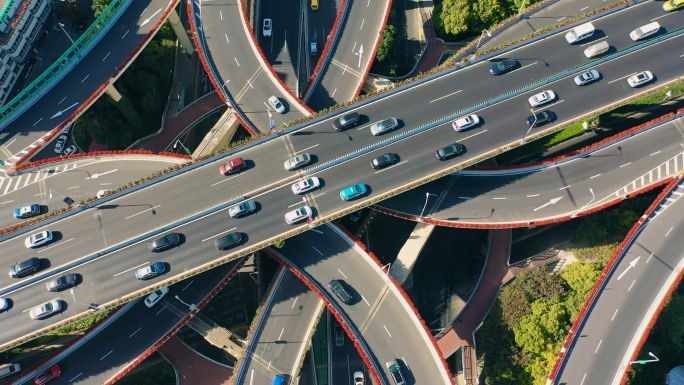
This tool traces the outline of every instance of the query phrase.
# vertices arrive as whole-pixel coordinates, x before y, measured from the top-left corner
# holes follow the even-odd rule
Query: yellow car
[[[684,7],[684,0],[669,0],[664,3],[662,7],[664,11],[668,12],[676,10]]]

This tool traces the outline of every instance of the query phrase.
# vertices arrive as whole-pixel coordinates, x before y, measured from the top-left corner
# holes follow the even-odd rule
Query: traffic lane
[[[155,24],[169,3],[161,0],[150,1],[137,1],[129,6],[98,44],[91,49],[80,62],[69,73],[17,119],[2,129],[8,135],[4,137],[6,145],[13,154],[21,151],[60,124],[72,113],[76,106],[88,99],[117,69],[127,57],[143,39]],[[142,24],[149,17],[149,22]]]
[[[335,347],[334,335],[331,335],[330,346],[333,346],[331,354],[332,360],[332,373],[333,383],[353,384],[353,374],[358,371],[363,372],[365,378],[369,378],[369,376],[365,369],[364,363],[354,345],[355,338],[348,336],[343,328],[344,336],[344,344],[340,347]]]
[[[380,363],[387,378],[390,376],[385,363],[393,359],[397,360],[402,368],[408,383],[435,384],[443,383],[441,373],[441,359],[434,356],[423,338],[424,331],[420,325],[416,327],[407,314],[407,310],[395,295],[389,293],[379,305],[374,314],[362,330],[362,334]]]
[[[169,330],[180,321],[182,315],[166,310],[159,312],[167,301],[175,302],[176,294],[187,303],[198,303],[233,269],[237,261],[214,268],[195,277],[180,282],[169,287],[169,291],[160,303],[149,309],[141,300],[106,328],[73,352],[58,362],[63,374],[58,379],[54,380],[55,384],[80,383],[103,383],[117,373],[156,342]],[[187,309],[183,304],[176,302],[183,311]]]
[[[285,99],[278,88],[266,74],[261,74],[264,70],[250,45],[248,36],[244,29],[242,17],[236,0],[219,0],[208,3],[204,2],[201,6],[201,18],[196,14],[195,22],[202,25],[207,49],[206,56],[214,65],[217,71],[218,80],[240,105],[249,120],[263,132],[268,127],[269,117],[262,103],[249,103],[241,99],[249,97],[265,101],[272,95],[278,96],[282,103]],[[289,106],[281,121],[288,121],[300,118],[304,115],[296,108]],[[257,92],[257,96],[249,96],[252,92]]]
[[[641,323],[646,321],[648,307],[654,303],[664,284],[681,262],[684,239],[682,227],[684,220],[680,214],[684,200],[679,199],[649,222],[614,270],[605,287],[599,294],[598,300],[577,333],[583,335],[569,349],[566,360],[557,377],[555,383],[580,383],[584,377],[586,383],[612,383],[615,376],[621,373],[632,339],[638,339],[638,329]],[[637,258],[639,258],[633,269],[628,266]]]
[[[302,9],[305,4],[301,1],[292,1],[286,6],[279,4],[273,4],[269,1],[260,3],[262,19],[255,32],[260,46],[266,58],[278,75],[288,87],[296,95],[298,91],[297,77],[299,58],[299,39],[301,31],[300,23],[302,19]],[[264,37],[262,29],[265,18],[270,18],[273,24],[271,37]]]
[[[252,341],[257,344],[254,354],[250,359],[248,371],[250,379],[252,370],[258,374],[256,384],[271,384],[276,373],[294,376],[295,365],[298,359],[304,359],[299,354],[304,354],[305,339],[309,330],[316,322],[317,311],[321,300],[312,292],[292,273],[287,268],[273,299],[275,305],[268,312],[268,317],[261,334]]]

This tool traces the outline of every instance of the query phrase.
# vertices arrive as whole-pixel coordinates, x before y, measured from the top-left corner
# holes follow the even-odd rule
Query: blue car
[[[14,210],[14,217],[17,219],[23,219],[35,216],[40,214],[41,210],[40,206],[37,204],[33,204],[33,205],[21,207]]]
[[[348,187],[340,191],[340,196],[342,200],[347,201],[354,199],[366,194],[367,190],[366,184],[359,183]]]
[[[164,263],[160,262],[156,262],[148,266],[135,271],[135,275],[137,279],[142,280],[153,278],[164,273],[165,271],[165,267]]]

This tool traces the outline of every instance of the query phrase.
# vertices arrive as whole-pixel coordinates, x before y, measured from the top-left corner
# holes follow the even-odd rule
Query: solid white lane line
[[[673,229],[673,227],[671,227],[667,232],[665,235],[665,237],[667,237]]]
[[[237,63],[238,66],[240,66],[240,65],[236,57],[234,58],[236,63]]]
[[[595,351],[595,353],[596,355],[602,342],[602,340],[600,340]]]
[[[371,306],[370,304],[364,296],[362,294],[362,298],[366,304],[370,307]]]
[[[461,90],[459,90],[441,97],[435,99],[430,101],[429,103],[433,103],[433,102],[441,100],[448,97],[459,93],[463,91]]]
[[[110,350],[109,352],[102,357],[100,358],[100,362],[101,361],[113,352],[113,350]]]
[[[523,66],[519,68],[509,72],[510,73],[512,73],[523,69],[536,64],[538,63],[536,62],[529,64],[525,66]]]
[[[168,305],[164,305],[156,314],[157,315],[159,315],[167,306]]]
[[[586,378],[586,375],[588,374],[585,373],[580,384],[581,385],[583,385]]]
[[[210,187],[216,186],[217,185],[228,181],[237,177],[241,175],[243,175],[243,173],[242,173],[235,175],[231,177],[225,179],[221,181],[210,185]]]
[[[102,59],[102,62],[104,62],[111,53],[112,52],[108,52],[106,56]]]
[[[233,228],[228,230],[217,234],[211,237],[205,239],[200,242],[206,242],[204,241],[210,240],[214,238],[237,229],[237,227],[235,227]]]
[[[181,290],[184,291],[194,282],[194,281],[195,280],[191,281]]]
[[[669,16],[673,14],[674,13],[668,13],[664,15],[662,15],[662,16],[651,19],[650,21],[655,21],[661,18]]]
[[[391,335],[386,326],[384,324],[383,327],[386,331],[389,336],[391,337]]]
[[[130,335],[129,334],[129,338],[133,337],[137,332],[141,330],[141,327],[140,327]]]
[[[459,140],[459,142],[462,142],[466,140],[476,136],[484,133],[488,131],[489,130],[483,130],[479,132],[471,135],[469,136]]]
[[[323,253],[318,250],[317,248],[312,246],[312,248],[322,256],[323,256]]]
[[[612,317],[611,316],[611,321],[613,321],[618,312],[619,309],[616,309]]]
[[[592,179],[593,179],[601,175],[602,174],[597,174],[591,177],[589,178]]]
[[[338,270],[342,276],[344,276],[345,279],[349,279],[348,278],[339,268]]]
[[[314,145],[310,147],[300,150],[294,153],[297,154],[302,153],[306,151],[316,147],[320,145],[319,144],[315,144],[317,145]]]
[[[540,195],[541,194],[532,194],[534,195],[530,195],[526,196],[529,198],[530,197],[536,197]]]
[[[67,190],[72,189],[78,188],[81,186],[71,186],[73,187],[68,187]]]
[[[565,19],[567,17],[564,17],[557,19],[557,22],[559,22]]]
[[[407,160],[400,162],[392,166],[376,171],[375,174],[377,174],[381,172],[385,171],[394,167],[408,162]]]
[[[651,156],[661,153],[660,152],[662,151],[657,151],[655,152],[648,155]]]
[[[630,291],[636,280],[634,279],[631,285],[629,286],[628,291]]]
[[[0,205],[8,203],[14,202],[14,200],[9,200],[11,201],[7,201],[0,203]]]
[[[361,22],[360,30],[362,30],[364,22],[365,22],[365,19],[362,19],[362,24]]]
[[[651,259],[653,255],[653,254],[652,252],[646,261],[646,264],[649,263],[649,262]]]
[[[89,76],[88,74],[81,82],[81,83],[85,82],[85,81]]]
[[[80,373],[68,381],[69,382],[71,383],[72,382],[78,378],[84,373],[82,372]]]
[[[72,238],[54,245],[43,249],[37,252],[39,253],[59,246],[71,241],[75,239],[76,238]]]
[[[581,7],[580,12],[588,8],[590,7],[583,7],[585,8],[582,8]]]
[[[504,200],[507,198],[503,197],[495,197],[492,199],[497,200]]]
[[[607,83],[609,84],[625,79],[635,74],[637,72],[632,72],[634,73],[631,73],[627,75],[614,80]]]
[[[618,167],[621,168],[631,164],[631,162],[629,162],[620,166]]]
[[[298,299],[298,297],[296,297],[295,300],[294,300],[291,308],[295,308],[294,307]]]
[[[277,340],[280,341],[284,332],[284,327],[281,331]]]
[[[559,190],[563,190],[567,189],[571,187],[571,185],[566,186],[561,188],[559,188]]]
[[[457,198],[467,200],[473,199],[470,197],[464,197],[460,196]]]
[[[158,205],[151,208],[144,210],[140,212],[127,217],[124,218],[127,219],[128,219],[144,213],[148,211],[150,211],[161,206],[162,205]]]
[[[135,270],[143,266],[148,265],[149,265],[150,261],[146,262],[131,268],[127,270],[121,272],[114,275],[113,276],[115,277],[126,273],[130,271]]]

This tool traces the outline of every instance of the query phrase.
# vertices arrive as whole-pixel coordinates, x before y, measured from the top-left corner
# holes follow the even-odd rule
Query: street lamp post
[[[523,0],[519,9],[518,17],[519,16],[520,16],[526,3],[526,0]]]
[[[481,34],[478,40],[478,42],[474,51],[473,50],[473,55],[475,55],[475,54],[479,48],[480,43],[482,38],[484,35],[484,33],[488,33],[486,34],[490,37],[492,37],[491,33],[488,30],[484,29]]]
[[[181,302],[183,304],[189,307],[190,311],[191,311],[195,310],[196,306],[195,304],[190,304],[186,303],[182,300],[180,299],[178,295],[175,295],[175,298]]]
[[[72,295],[74,302],[87,306],[88,306],[89,309],[95,311],[99,310],[99,306],[98,305],[93,303],[89,304],[83,303],[76,300],[74,288],[72,288],[71,287],[70,292]]]
[[[420,213],[419,219],[421,219],[422,218],[428,202],[429,198],[429,196],[436,196],[435,194],[431,194],[426,192],[426,200],[423,209],[421,211],[421,215]]]
[[[533,111],[535,110],[531,108],[530,111],[532,114],[534,118],[532,125],[529,127],[527,131],[523,137],[520,142],[520,146],[521,145],[525,143],[525,139],[526,137],[534,126],[536,125],[537,119],[537,114]]]
[[[186,154],[190,154],[192,152],[178,140],[176,140],[173,147],[175,150],[177,147],[179,143],[183,148],[186,153]]]
[[[54,194],[55,193],[61,197],[63,202],[70,206],[74,203],[74,200],[69,197],[66,197],[60,194],[58,191],[54,190]],[[50,193],[49,194],[49,198],[52,199],[53,199],[53,189],[49,189]]]
[[[74,41],[66,31],[64,28],[64,24],[60,23],[57,24],[60,26],[60,27],[64,32],[71,42],[72,44],[76,44],[75,43]]]
[[[635,363],[642,364],[642,365],[651,362],[658,362],[659,360],[659,358],[655,356],[656,355],[651,352],[647,352],[649,353],[647,354],[655,359],[647,360],[641,360],[631,361],[630,364],[637,364]]]
[[[583,210],[584,208],[588,206],[595,200],[595,196],[592,188],[589,188],[589,190],[592,196],[592,199],[586,204],[581,206],[571,217],[571,218],[575,218],[579,212]]]

